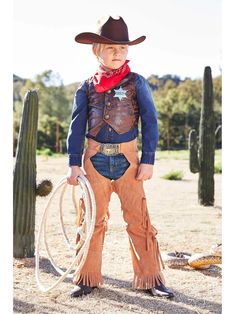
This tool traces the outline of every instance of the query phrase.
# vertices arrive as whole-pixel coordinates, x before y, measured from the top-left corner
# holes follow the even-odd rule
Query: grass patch
[[[46,156],[53,156],[53,152],[48,148],[45,148],[43,149],[38,150],[38,148],[36,152],[37,155]]]
[[[156,152],[156,156],[157,160],[166,160],[170,159],[179,160],[188,160],[189,158],[189,151],[187,150],[166,150],[162,151],[158,151]]]
[[[68,155],[64,153],[65,154],[61,153],[57,153],[53,152],[50,148],[46,148],[42,149],[39,150],[38,148],[36,151],[36,155],[39,156],[50,157],[54,158],[63,157],[67,157]]]
[[[174,170],[172,171],[171,171],[163,176],[161,178],[169,180],[182,180],[184,175],[185,174],[181,171]]]
[[[162,151],[158,150],[156,153],[156,159],[159,160],[189,160],[189,150],[166,150]],[[221,157],[222,151],[221,149],[217,149],[216,151],[215,149],[215,162],[217,163],[221,163]]]

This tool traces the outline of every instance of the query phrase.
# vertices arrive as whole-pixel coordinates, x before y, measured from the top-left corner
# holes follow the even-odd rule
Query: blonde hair
[[[93,43],[92,46],[93,53],[95,54],[97,58],[98,58],[103,49],[105,45],[106,44],[98,43]]]

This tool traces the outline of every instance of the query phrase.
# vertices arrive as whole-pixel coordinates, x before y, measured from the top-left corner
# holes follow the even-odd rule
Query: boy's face
[[[103,44],[99,50],[98,56],[99,60],[100,63],[108,70],[112,70],[117,69],[123,65],[125,63],[128,52],[128,45],[120,45],[114,44],[116,45],[110,44]]]

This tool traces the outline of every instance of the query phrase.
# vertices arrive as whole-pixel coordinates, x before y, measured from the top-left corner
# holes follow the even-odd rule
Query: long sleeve
[[[138,102],[141,121],[142,145],[142,154],[140,162],[148,164],[154,164],[155,158],[155,152],[157,147],[158,139],[158,129],[157,116],[157,112],[155,108],[150,88],[146,79],[140,75],[137,75],[136,82],[136,86],[137,100]]]
[[[85,135],[86,129],[87,120],[88,106],[88,101],[86,93],[87,86],[85,81],[80,84],[75,94],[73,108],[71,121],[67,138],[67,149],[69,160],[69,166],[76,165],[81,166],[82,162],[82,156],[84,148]]]

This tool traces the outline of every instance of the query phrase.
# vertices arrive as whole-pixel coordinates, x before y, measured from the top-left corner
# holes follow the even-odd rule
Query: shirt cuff
[[[151,164],[153,165],[155,161],[155,152],[142,152],[142,154],[141,158],[140,163]]]
[[[80,167],[81,167],[82,163],[82,155],[78,154],[69,154],[69,166],[73,166],[76,165]]]

